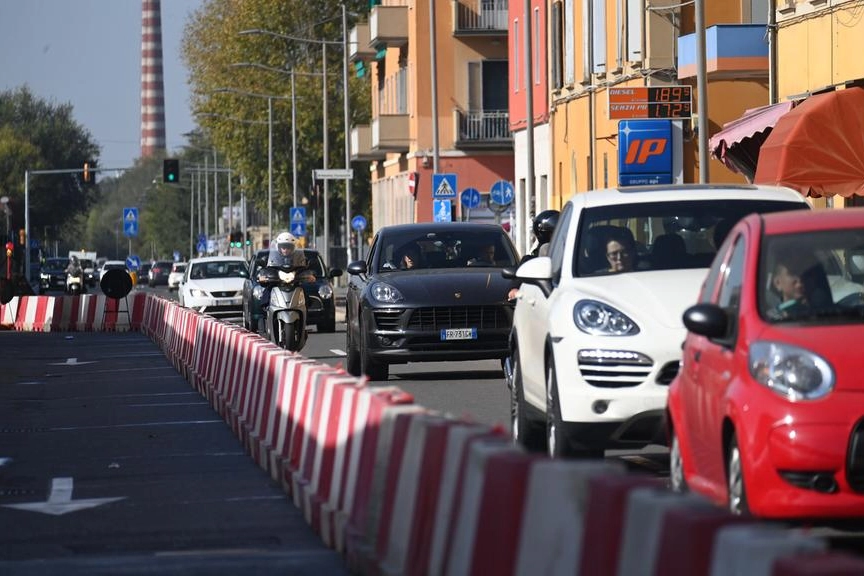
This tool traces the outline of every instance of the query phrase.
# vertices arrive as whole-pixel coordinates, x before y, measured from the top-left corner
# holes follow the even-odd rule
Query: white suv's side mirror
[[[534,281],[551,280],[552,276],[551,263],[551,258],[544,256],[537,256],[526,261],[518,268],[516,273],[517,279],[524,281]]]

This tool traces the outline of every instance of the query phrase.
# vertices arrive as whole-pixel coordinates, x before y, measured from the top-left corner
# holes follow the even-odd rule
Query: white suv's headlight
[[[370,287],[369,292],[370,298],[381,303],[396,303],[402,300],[403,298],[400,292],[394,287],[382,282],[376,282]]]
[[[631,336],[639,333],[639,327],[626,315],[614,308],[598,301],[592,300],[581,300],[573,308],[573,319],[579,329],[591,335],[614,336]]]
[[[194,288],[190,289],[190,291],[191,297],[201,298],[205,298],[209,296],[207,292],[203,290]]]
[[[820,399],[833,390],[835,381],[833,369],[823,358],[805,349],[777,342],[756,342],[749,347],[749,369],[753,378],[773,391],[791,401]]]

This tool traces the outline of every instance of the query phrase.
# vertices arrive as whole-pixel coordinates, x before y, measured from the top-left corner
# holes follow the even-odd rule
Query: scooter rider
[[[73,255],[70,259],[70,261],[65,271],[67,276],[66,283],[66,291],[70,292],[72,289],[70,285],[70,279],[77,277],[78,279],[78,290],[82,290],[84,286],[84,271],[77,256]]]
[[[305,256],[302,252],[296,250],[296,239],[290,232],[282,232],[276,238],[275,243],[271,243],[271,247],[268,257],[267,267],[278,267],[280,268],[289,267],[295,270],[288,272],[280,269],[278,275],[283,282],[290,283],[294,281],[297,271],[307,267],[307,262]],[[266,286],[262,294],[261,301],[262,308],[269,305],[272,286]],[[259,282],[262,280],[259,276]]]

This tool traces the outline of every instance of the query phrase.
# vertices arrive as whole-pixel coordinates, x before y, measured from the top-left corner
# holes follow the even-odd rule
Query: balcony
[[[372,144],[372,129],[370,125],[355,125],[351,131],[351,161],[373,161],[385,158],[387,154],[373,149]]]
[[[368,23],[359,23],[349,31],[349,57],[352,62],[361,61],[368,61],[374,59],[376,52],[371,48],[370,41],[370,29]]]
[[[456,140],[456,147],[464,149],[512,149],[513,145],[512,133],[509,127],[509,112],[505,110],[491,110],[469,111],[454,110],[454,117]]]
[[[508,0],[461,0],[452,4],[454,12],[452,21],[454,22],[454,36],[508,36]]]
[[[369,24],[370,44],[374,46],[389,46],[398,47],[408,43],[408,7],[396,5],[389,6],[373,6],[369,18]]]
[[[717,25],[707,28],[705,35],[706,45],[706,72],[710,79],[731,78],[759,78],[768,76],[768,48],[764,39],[765,25],[741,24],[743,25]],[[697,75],[696,60],[696,38],[694,33],[678,38],[678,79],[693,78]]]
[[[408,114],[388,114],[376,116],[372,120],[371,131],[371,149],[380,152],[397,152],[408,151],[410,143],[409,124],[409,118]]]

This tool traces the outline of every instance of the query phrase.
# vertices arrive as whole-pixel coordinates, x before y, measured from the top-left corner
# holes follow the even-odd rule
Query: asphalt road
[[[0,575],[89,574],[347,574],[340,557],[323,545],[279,486],[250,459],[220,416],[180,377],[155,344],[139,333],[103,333],[49,334],[0,332],[0,527]]]

